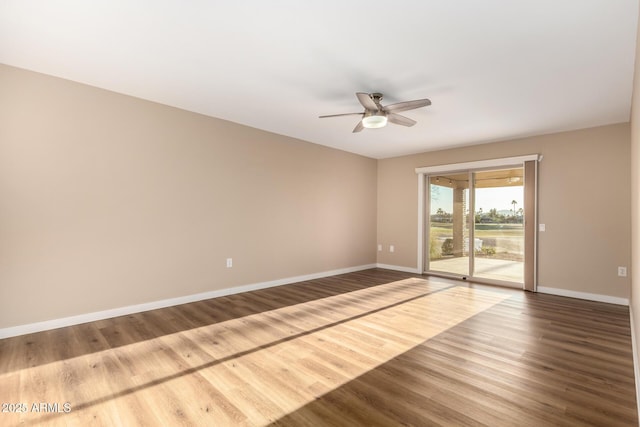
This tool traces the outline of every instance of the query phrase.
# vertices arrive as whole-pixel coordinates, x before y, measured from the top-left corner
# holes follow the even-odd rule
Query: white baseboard
[[[634,374],[635,378],[636,394],[637,410],[640,415],[640,367],[637,355],[638,355],[638,344],[636,340],[636,335],[634,319],[634,314],[631,304],[629,307],[630,321],[631,337],[633,358]]]
[[[557,288],[544,287],[538,286],[537,288],[537,292],[542,293],[568,297],[606,303],[629,306],[629,299],[599,294],[595,294],[575,291]]]
[[[406,267],[402,266],[391,265],[378,263],[376,266],[378,268],[391,270],[409,273],[420,274],[421,274],[417,268]]]
[[[375,268],[376,264],[363,265],[333,270],[257,283],[228,288],[163,300],[140,304],[62,318],[22,325],[0,329],[0,339],[6,338],[54,329],[136,313],[183,304],[240,293],[311,280]]]
[[[629,306],[629,299],[605,295],[574,291],[558,288],[545,287],[537,286],[537,292],[542,293],[575,298],[599,302],[609,303],[619,305]],[[415,274],[423,274],[416,268],[406,267],[379,263],[375,265],[379,268]],[[510,286],[509,284],[497,283],[500,286]]]

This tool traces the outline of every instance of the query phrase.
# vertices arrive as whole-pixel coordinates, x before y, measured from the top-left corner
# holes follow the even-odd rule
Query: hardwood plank
[[[495,426],[592,425],[617,426],[638,424],[628,307],[525,292],[374,269],[140,313],[0,341],[0,401],[8,403],[70,403],[71,412],[0,413],[0,425],[228,425],[232,426],[409,425],[488,425]]]

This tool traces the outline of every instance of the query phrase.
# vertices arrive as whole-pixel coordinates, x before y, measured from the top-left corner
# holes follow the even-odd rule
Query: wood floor
[[[375,269],[105,320],[51,331],[0,340],[0,382],[0,425],[155,426],[317,426],[476,425],[499,426],[638,426],[628,307],[463,283]]]

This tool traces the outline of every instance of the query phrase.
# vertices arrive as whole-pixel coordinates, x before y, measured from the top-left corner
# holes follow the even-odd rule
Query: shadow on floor
[[[378,269],[372,269],[359,272],[335,276],[195,302],[67,327],[15,337],[0,340],[0,374],[103,351],[189,330],[268,311],[370,288],[411,277],[422,277],[418,275]]]

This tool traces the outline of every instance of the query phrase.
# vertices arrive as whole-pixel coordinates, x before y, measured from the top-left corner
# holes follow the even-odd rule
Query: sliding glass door
[[[429,179],[430,205],[429,232],[429,264],[431,270],[446,273],[462,276],[470,276],[469,259],[469,239],[470,235],[469,222],[469,173],[432,176]]]
[[[470,170],[459,173],[429,175],[426,182],[428,213],[426,271],[455,277],[480,279],[492,282],[524,283],[525,240],[524,227],[525,212],[524,207],[524,167],[512,167],[503,169],[481,170]]]
[[[473,173],[474,181],[474,233],[475,239],[478,243],[475,252],[473,276],[479,278],[519,283],[523,283],[524,271],[524,184],[522,167],[513,169],[499,170],[477,172]]]

